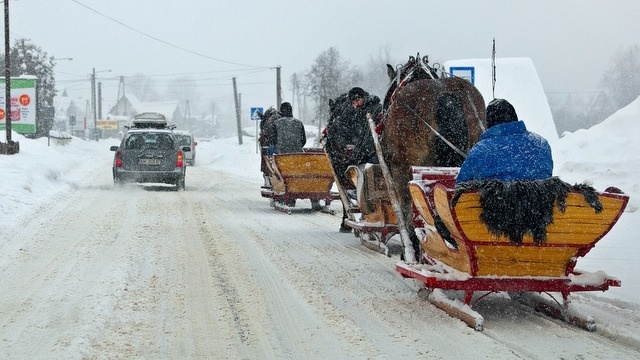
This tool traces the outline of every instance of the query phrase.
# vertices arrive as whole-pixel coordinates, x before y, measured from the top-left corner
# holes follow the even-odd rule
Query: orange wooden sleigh
[[[386,245],[391,237],[399,233],[396,215],[391,204],[388,191],[380,166],[376,164],[365,164],[358,166],[349,166],[346,171],[347,177],[353,184],[355,189],[349,197],[350,213],[357,215],[345,219],[345,224],[353,229],[355,234],[360,238],[362,243],[369,248],[388,254],[388,249]]]
[[[309,199],[311,203],[311,209],[315,211],[332,212],[329,206],[332,200],[338,199],[339,195],[331,190],[334,180],[332,169],[324,150],[320,148],[305,148],[304,152],[298,153],[278,154],[271,156],[265,156],[265,161],[270,172],[271,187],[262,187],[261,196],[272,199],[271,204],[276,210],[286,212],[290,214],[294,211],[303,209],[288,205],[292,200],[301,199]]]
[[[482,209],[478,191],[464,192],[459,198],[455,207],[451,206],[454,183],[458,168],[414,167],[414,179],[409,185],[415,212],[415,224],[421,236],[421,264],[398,263],[396,269],[405,277],[416,279],[424,283],[427,291],[458,290],[463,293],[462,303],[441,294],[428,293],[429,301],[478,330],[483,328],[483,317],[471,308],[473,304],[483,297],[493,292],[506,291],[513,298],[555,317],[590,330],[595,330],[595,321],[590,317],[583,317],[569,310],[569,293],[581,291],[605,291],[611,286],[620,286],[620,281],[603,273],[582,273],[575,270],[576,260],[586,255],[617,221],[627,205],[628,197],[615,187],[597,193],[604,210],[598,213],[586,202],[582,194],[572,191],[567,195],[565,212],[554,207],[554,222],[547,227],[547,240],[541,244],[534,244],[532,237],[526,234],[521,245],[512,244],[508,238],[495,236],[480,219]],[[546,301],[533,293],[561,293],[562,301]],[[480,292],[485,294],[474,300],[474,294]]]

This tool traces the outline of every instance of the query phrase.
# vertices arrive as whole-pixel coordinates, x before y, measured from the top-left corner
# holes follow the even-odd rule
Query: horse
[[[270,144],[274,143],[273,134],[264,131],[268,126],[269,122],[274,121],[278,117],[278,113],[272,106],[263,113],[258,112],[258,116],[260,119],[260,135],[258,141],[259,141],[261,158],[261,164],[260,169],[265,177],[265,187],[268,183],[267,178],[272,175],[265,161],[265,154],[266,156],[265,148]]]
[[[396,69],[387,63],[387,70],[391,83],[384,102],[380,141],[382,153],[392,179],[393,190],[400,202],[404,220],[417,257],[419,253],[419,241],[414,231],[412,205],[408,184],[412,177],[410,166],[460,167],[466,154],[477,141],[486,128],[484,99],[476,87],[464,78],[451,76],[429,65],[427,56],[421,59],[419,55]]]

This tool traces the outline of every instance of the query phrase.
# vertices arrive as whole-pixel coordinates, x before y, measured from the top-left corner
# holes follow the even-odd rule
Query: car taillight
[[[121,152],[119,149],[115,154],[115,166],[117,167],[121,167],[123,163],[122,160],[121,156]]]
[[[183,163],[184,157],[184,155],[182,150],[179,150],[177,156],[176,167],[183,167],[184,161]]]

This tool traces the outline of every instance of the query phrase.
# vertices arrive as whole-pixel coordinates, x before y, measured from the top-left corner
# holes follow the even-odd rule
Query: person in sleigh
[[[486,120],[488,128],[481,136],[478,143],[473,146],[465,160],[456,179],[457,183],[478,180],[498,180],[509,181],[546,179],[552,177],[553,167],[552,153],[549,143],[541,136],[527,130],[524,122],[518,118],[515,108],[505,99],[494,99],[488,105],[486,111]]]
[[[541,244],[546,240],[547,226],[553,222],[553,209],[556,205],[563,211],[568,191],[579,190],[591,206],[598,212],[603,209],[594,190],[590,185],[571,185],[552,175],[553,169],[552,153],[548,141],[538,134],[528,131],[523,121],[519,119],[513,106],[506,99],[494,99],[487,106],[486,113],[487,131],[482,134],[478,143],[473,146],[461,167],[456,179],[455,194],[452,200],[453,207],[461,194],[466,191],[479,191],[482,210],[481,219],[487,226],[490,232],[498,236],[507,236],[513,244],[521,244],[524,235],[530,234],[536,244]]]

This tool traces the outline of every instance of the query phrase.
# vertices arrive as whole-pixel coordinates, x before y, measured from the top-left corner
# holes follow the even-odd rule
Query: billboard
[[[11,115],[11,130],[21,134],[32,133],[36,133],[36,84],[37,78],[33,77],[20,77],[18,78],[11,78],[11,103],[10,107]],[[5,79],[0,79],[0,130],[4,130],[6,126],[6,113],[7,109],[6,105],[5,86]]]

